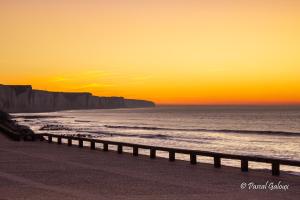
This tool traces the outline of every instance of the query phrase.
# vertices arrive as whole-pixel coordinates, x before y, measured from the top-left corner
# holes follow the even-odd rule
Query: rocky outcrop
[[[0,110],[0,132],[4,134],[8,137],[12,139],[12,140],[19,141],[23,139],[24,140],[30,140],[32,141],[36,139],[36,137],[34,133],[29,127],[17,124],[15,120],[12,120],[11,116],[7,113]]]
[[[40,90],[35,90],[29,85],[0,85],[0,109],[10,113],[23,112],[47,112],[63,110],[84,109],[96,109],[119,108],[129,108],[148,107],[152,107],[156,105],[153,102],[141,100],[126,99],[122,97],[100,97],[94,96],[90,93],[79,93],[57,92],[52,92]]]

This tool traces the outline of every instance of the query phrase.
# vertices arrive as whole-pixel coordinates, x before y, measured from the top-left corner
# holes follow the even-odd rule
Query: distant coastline
[[[0,110],[2,110],[10,113],[33,112],[50,112],[64,110],[91,109],[101,109],[124,108],[131,108],[154,107],[155,103],[151,101],[134,99],[127,99],[123,97],[114,97],[94,96],[90,93],[84,92],[80,93],[70,92],[53,92],[41,90],[37,90],[33,89],[31,85],[0,85]]]

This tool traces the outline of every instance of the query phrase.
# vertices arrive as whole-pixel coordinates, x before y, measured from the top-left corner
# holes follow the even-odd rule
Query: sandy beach
[[[153,160],[145,156],[134,157],[129,154],[124,153],[120,155],[113,151],[105,152],[100,150],[80,149],[76,146],[69,147],[65,145],[49,144],[45,142],[12,142],[0,133],[0,188],[1,200],[12,199],[128,199],[225,199],[300,199],[300,177],[283,173],[278,177],[272,176],[269,172],[251,170],[247,173],[240,172],[239,168],[224,167],[217,169],[208,164],[198,164],[194,166],[184,161],[169,162],[166,158],[158,158]],[[267,181],[276,184],[289,185],[287,190],[253,189],[241,189],[241,183],[265,184]]]

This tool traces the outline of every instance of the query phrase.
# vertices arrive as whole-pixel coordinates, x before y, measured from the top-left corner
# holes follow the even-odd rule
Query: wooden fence
[[[42,140],[47,139],[49,143],[53,142],[52,138],[57,138],[57,143],[62,145],[62,139],[66,139],[69,146],[73,146],[73,141],[78,141],[78,147],[81,148],[83,147],[83,142],[89,142],[92,150],[96,150],[96,143],[100,143],[103,144],[103,151],[108,151],[108,146],[113,145],[117,147],[117,152],[121,154],[123,151],[123,147],[128,147],[132,148],[132,152],[133,156],[138,156],[139,152],[139,149],[146,149],[150,150],[150,158],[155,159],[157,151],[163,151],[169,153],[169,161],[175,161],[176,157],[176,154],[186,154],[190,156],[190,163],[194,165],[197,163],[197,156],[203,156],[210,157],[214,158],[214,168],[221,168],[221,159],[225,159],[240,160],[241,166],[241,171],[246,172],[249,170],[248,165],[249,161],[254,162],[269,163],[272,167],[272,175],[276,176],[280,175],[280,165],[283,165],[300,167],[300,161],[279,159],[263,157],[255,156],[236,155],[204,151],[183,149],[175,148],[163,147],[146,145],[129,143],[103,140],[97,139],[84,138],[73,136],[69,136],[49,134],[37,134]]]

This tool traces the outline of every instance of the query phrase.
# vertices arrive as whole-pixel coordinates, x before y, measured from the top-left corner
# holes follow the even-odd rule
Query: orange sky
[[[273,104],[300,103],[300,1],[294,0],[144,0],[0,0],[0,84],[31,84],[34,88],[56,91],[86,91],[98,95],[112,96],[112,95],[153,100],[158,103],[167,104]]]

